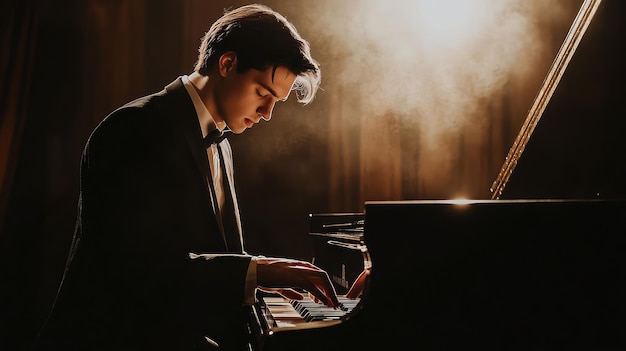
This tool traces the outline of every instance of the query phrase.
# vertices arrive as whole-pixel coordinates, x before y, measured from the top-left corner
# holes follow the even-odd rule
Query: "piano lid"
[[[626,2],[619,0],[583,1],[581,9],[559,53],[564,57],[556,57],[552,69],[548,74],[518,138],[526,138],[527,143],[518,151],[517,160],[512,154],[516,147],[515,143],[500,173],[510,172],[508,176],[497,178],[492,187],[492,198],[509,199],[557,198],[565,199],[626,198],[626,184],[621,180],[626,178],[626,109],[623,102],[624,94],[626,54],[622,48],[626,31],[622,15],[626,10]],[[528,120],[532,118],[536,119],[534,127]]]

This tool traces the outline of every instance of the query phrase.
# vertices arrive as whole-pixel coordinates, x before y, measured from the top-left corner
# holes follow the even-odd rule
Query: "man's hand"
[[[359,275],[348,291],[345,295],[345,297],[352,299],[358,298],[362,293],[365,288],[366,282],[370,274],[370,269],[366,267]]]
[[[339,302],[334,288],[326,272],[314,265],[308,262],[291,259],[258,257],[257,260],[257,282],[260,289],[266,291],[270,291],[278,293],[289,299],[301,300],[303,298],[301,294],[291,288],[299,288],[308,291],[314,298],[314,300],[319,301],[330,307],[339,307]]]

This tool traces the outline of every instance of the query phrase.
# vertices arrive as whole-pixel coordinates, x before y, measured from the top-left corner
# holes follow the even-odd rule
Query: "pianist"
[[[109,114],[92,132],[82,155],[79,205],[76,229],[65,273],[52,311],[35,344],[35,350],[170,350],[237,349],[245,344],[246,332],[242,319],[244,307],[253,303],[256,289],[277,291],[288,298],[302,298],[293,288],[303,289],[328,306],[338,306],[338,298],[326,272],[307,262],[280,258],[253,257],[245,252],[233,180],[232,149],[225,135],[239,134],[263,120],[270,121],[275,103],[286,100],[293,90],[298,101],[306,105],[313,100],[320,82],[320,71],[317,63],[310,55],[309,45],[285,18],[264,6],[250,5],[228,11],[213,24],[202,40],[196,65],[192,73],[178,77],[161,91],[132,101]]]

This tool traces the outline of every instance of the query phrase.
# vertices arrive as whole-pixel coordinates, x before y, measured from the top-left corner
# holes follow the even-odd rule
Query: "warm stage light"
[[[491,14],[495,6],[489,6],[489,0],[477,0],[473,1],[465,0],[418,0],[411,6],[415,8],[411,12],[415,14],[416,18],[415,25],[419,27],[416,33],[420,33],[421,39],[433,49],[458,46],[463,44],[480,33],[486,24],[487,17]]]
[[[326,66],[334,70],[330,83],[337,84],[339,101],[347,101],[346,118],[355,119],[364,127],[362,137],[369,138],[378,125],[397,120],[402,133],[393,134],[389,140],[400,140],[414,132],[409,144],[415,145],[415,163],[421,184],[441,184],[452,177],[462,163],[458,153],[482,145],[483,141],[493,137],[510,121],[502,121],[499,114],[516,118],[517,108],[522,105],[538,76],[543,77],[542,66],[546,57],[550,58],[552,41],[559,40],[549,28],[556,28],[558,23],[569,22],[567,15],[572,0],[348,0],[335,1],[312,19],[319,32],[328,34],[323,42],[331,58]],[[510,92],[520,96],[507,97]],[[381,148],[382,156],[387,149]]]
[[[490,38],[494,33],[489,34],[485,33],[499,28],[502,30],[506,28],[498,23],[508,11],[509,20],[513,0],[412,0],[410,1],[373,1],[368,4],[362,4],[364,13],[369,19],[365,22],[373,25],[368,28],[372,38],[379,37],[382,46],[399,49],[405,47],[411,47],[413,52],[417,49],[422,52],[432,54],[442,50],[462,50],[469,45],[486,44],[477,42],[481,38]]]

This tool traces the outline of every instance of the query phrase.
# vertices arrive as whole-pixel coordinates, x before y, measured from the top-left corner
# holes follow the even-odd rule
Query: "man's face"
[[[296,75],[284,67],[280,66],[274,71],[272,67],[264,71],[251,69],[243,73],[238,73],[235,66],[228,70],[215,93],[215,99],[218,116],[222,118],[232,132],[239,134],[251,127],[262,119],[269,121],[276,101],[283,101],[287,99],[294,83]]]

